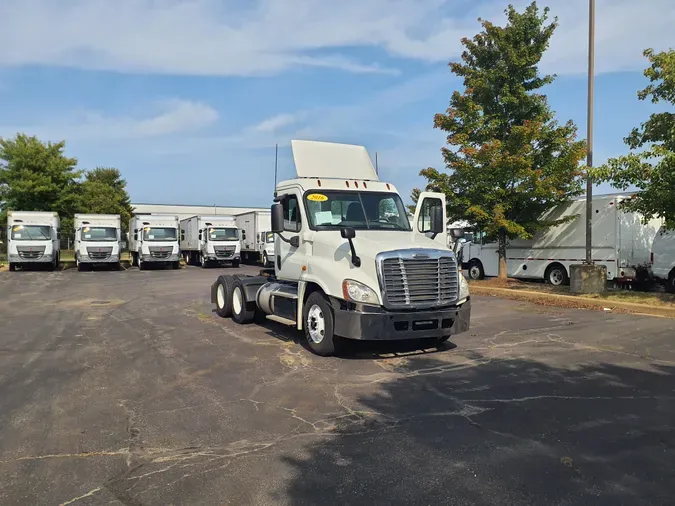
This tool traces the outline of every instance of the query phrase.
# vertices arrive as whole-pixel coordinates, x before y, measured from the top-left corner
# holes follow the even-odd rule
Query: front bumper
[[[217,256],[214,254],[207,254],[206,259],[210,261],[225,262],[230,262],[240,260],[240,255],[241,254],[237,253],[232,256],[226,258]]]
[[[52,254],[46,254],[36,259],[26,259],[17,254],[9,254],[8,259],[9,263],[16,264],[39,263],[49,263],[53,261],[53,257]]]
[[[80,263],[119,263],[120,261],[119,255],[111,255],[110,257],[102,259],[93,259],[88,256],[83,256],[79,257]]]
[[[140,259],[144,262],[152,263],[150,262],[161,263],[176,262],[180,261],[180,255],[177,253],[165,258],[157,258],[153,257],[149,254],[143,254]]]
[[[470,324],[471,302],[469,298],[463,305],[436,310],[403,312],[386,311],[382,309],[363,311],[350,310],[334,307],[334,333],[341,337],[360,340],[394,340],[428,338],[438,338],[458,334],[468,330]]]

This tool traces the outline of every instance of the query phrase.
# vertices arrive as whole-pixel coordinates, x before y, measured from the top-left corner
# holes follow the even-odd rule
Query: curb
[[[664,307],[645,304],[596,299],[580,296],[544,293],[535,291],[480,286],[470,285],[471,295],[481,295],[496,296],[509,299],[526,301],[542,305],[556,306],[555,301],[564,301],[568,303],[560,307],[572,307],[585,309],[602,310],[609,308],[613,311],[652,316],[671,318],[675,318],[675,307]]]

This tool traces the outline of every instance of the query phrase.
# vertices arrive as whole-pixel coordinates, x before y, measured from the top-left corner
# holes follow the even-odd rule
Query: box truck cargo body
[[[592,258],[594,262],[607,267],[607,279],[618,284],[633,283],[644,273],[648,273],[652,243],[662,223],[661,219],[655,218],[643,223],[643,215],[622,210],[621,203],[632,196],[624,194],[599,195],[593,198],[592,231]],[[527,279],[543,279],[555,285],[566,284],[569,280],[569,269],[572,264],[579,264],[585,262],[585,196],[555,208],[542,215],[542,220],[558,220],[568,218],[566,222],[546,229],[538,233],[530,240],[519,239],[509,240],[506,249],[507,273],[509,277]],[[471,279],[478,279],[498,275],[498,256],[497,241],[488,240],[479,230],[474,230],[464,238],[470,238],[461,247],[461,260]]]
[[[27,264],[46,264],[55,270],[60,260],[60,220],[57,212],[33,212],[9,211],[7,216],[8,260],[10,272]]]
[[[201,215],[185,219],[180,221],[180,244],[181,254],[185,259],[186,263],[206,267],[213,264],[228,263],[234,267],[238,267],[240,263],[240,248],[239,235],[235,218],[231,216],[215,215],[211,216]]]
[[[274,259],[274,244],[275,240],[274,235],[271,231],[271,215],[270,211],[250,211],[252,212],[243,213],[236,216],[237,224],[240,231],[241,249],[242,260],[246,262],[260,262],[266,267],[273,265]]]
[[[120,215],[104,214],[74,214],[74,239],[75,257],[78,270],[82,271],[93,264],[109,264],[119,268],[120,264],[121,244],[121,220]]]
[[[134,215],[130,221],[129,232],[129,248],[132,259],[132,264],[137,266],[142,270],[150,264],[157,264],[170,265],[175,269],[180,268],[179,240],[178,231],[179,224],[177,215]]]

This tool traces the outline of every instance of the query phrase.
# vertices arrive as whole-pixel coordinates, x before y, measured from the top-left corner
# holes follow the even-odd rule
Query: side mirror
[[[443,222],[443,213],[442,208],[438,206],[435,206],[430,209],[430,222],[431,228],[430,232],[437,234],[442,233],[444,230],[446,225]]]
[[[202,232],[200,229],[198,236],[199,240],[202,240],[203,236]]]
[[[452,228],[451,231],[452,236],[455,240],[460,239],[465,237],[465,233],[464,229],[460,228]]]
[[[350,227],[345,227],[340,229],[341,237],[348,240],[355,238],[355,229]]]
[[[283,232],[284,228],[284,223],[283,208],[282,204],[276,203],[271,206],[271,231],[278,234]]]

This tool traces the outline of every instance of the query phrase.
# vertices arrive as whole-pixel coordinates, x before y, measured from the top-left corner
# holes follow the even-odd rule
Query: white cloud
[[[473,35],[479,28],[476,16],[501,22],[506,1],[493,0],[474,3],[467,0],[345,0],[333,2],[322,0],[254,0],[238,2],[219,0],[22,0],[4,3],[0,9],[0,65],[57,65],[124,72],[202,75],[268,75],[299,66],[330,67],[352,72],[396,72],[380,62],[362,61],[346,55],[358,47],[378,47],[396,57],[439,63],[458,56],[461,51],[460,37]],[[662,47],[669,38],[675,15],[671,0],[597,0],[597,60],[599,72],[643,68],[641,52],[647,46]],[[588,0],[559,0],[553,4],[553,14],[559,16],[561,24],[545,62],[548,70],[563,73],[584,72],[585,65]],[[531,0],[516,0],[520,8]]]
[[[300,115],[296,114],[279,114],[264,120],[258,124],[251,128],[253,132],[274,132],[279,130],[284,127],[288,126],[295,123],[299,120]]]
[[[0,126],[0,132],[7,136],[14,135],[17,131],[52,140],[95,140],[99,141],[156,137],[195,131],[214,123],[218,118],[218,114],[213,108],[200,102],[172,99],[157,104],[156,110],[151,114],[147,114],[143,117],[115,116],[108,116],[86,111],[77,113],[58,122],[52,121],[42,125]]]

